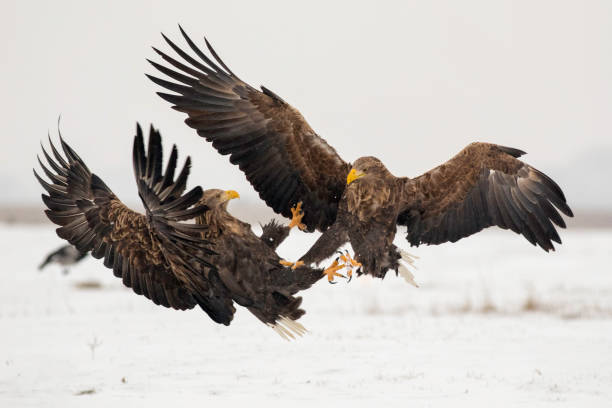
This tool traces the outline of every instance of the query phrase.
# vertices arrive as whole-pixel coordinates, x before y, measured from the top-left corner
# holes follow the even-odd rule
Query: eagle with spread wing
[[[39,159],[39,163],[51,184],[33,172],[47,193],[42,195],[48,218],[59,226],[57,234],[83,252],[89,252],[97,259],[104,258],[104,265],[113,269],[114,274],[136,293],[147,297],[156,304],[181,310],[190,309],[198,305],[217,323],[229,325],[235,312],[234,302],[245,307],[259,319],[273,328],[285,338],[303,334],[306,329],[297,321],[305,312],[299,307],[303,298],[292,295],[309,287],[323,276],[322,270],[301,266],[298,273],[282,265],[274,249],[288,236],[290,227],[272,222],[264,226],[262,237],[256,237],[249,225],[238,220],[227,212],[228,201],[239,196],[234,190],[206,190],[196,187],[185,193],[190,167],[189,157],[175,179],[178,150],[173,147],[166,169],[162,171],[163,154],[160,133],[151,127],[146,153],[142,131],[138,125],[133,147],[133,165],[139,194],[147,214],[134,212],[123,204],[98,176],[90,172],[82,159],[59,135],[65,159],[50,142],[52,156],[43,148],[48,167]],[[296,216],[292,225],[299,225],[301,213],[294,210]]]
[[[229,157],[231,163],[238,165],[263,200],[276,212],[289,217],[294,206],[301,201],[305,212],[303,221],[308,231],[321,230],[322,236],[299,261],[306,264],[317,263],[333,255],[341,245],[350,242],[356,254],[354,259],[347,255],[343,256],[344,266],[359,266],[359,272],[383,278],[389,269],[401,272],[400,259],[411,259],[392,243],[398,225],[407,226],[407,240],[413,246],[454,242],[491,226],[512,230],[546,251],[554,250],[553,242],[562,243],[554,224],[565,229],[565,223],[558,210],[569,217],[573,216],[560,187],[550,177],[518,159],[524,152],[517,149],[486,143],[472,143],[447,162],[416,178],[396,177],[389,172],[381,161],[373,157],[362,157],[350,164],[342,159],[333,148],[310,127],[298,110],[267,88],[255,89],[237,77],[221,59],[205,38],[208,56],[179,28],[192,53],[188,53],[162,34],[179,59],[153,48],[168,65],[148,61],[170,80],[147,75],[153,82],[173,93],[158,92],[159,96],[172,104],[174,109],[187,114],[186,124],[211,143],[218,152]],[[340,266],[335,262],[325,271],[331,280]]]

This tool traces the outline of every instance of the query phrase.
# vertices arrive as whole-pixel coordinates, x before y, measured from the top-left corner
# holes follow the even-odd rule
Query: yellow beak
[[[241,198],[240,197],[239,193],[233,190],[229,190],[225,191],[226,196],[228,201],[232,199],[239,198]]]
[[[351,184],[353,181],[365,175],[365,173],[357,170],[353,168],[354,169],[351,169],[347,177],[347,185]]]

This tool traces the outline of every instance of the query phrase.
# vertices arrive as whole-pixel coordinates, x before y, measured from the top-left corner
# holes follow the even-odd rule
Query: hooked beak
[[[347,177],[347,185],[351,184],[351,183],[357,179],[362,177],[365,176],[365,173],[357,170],[354,168],[352,169],[351,169]]]
[[[239,193],[233,190],[227,190],[226,192],[225,190],[226,200],[227,201],[237,198],[241,198],[240,197]]]

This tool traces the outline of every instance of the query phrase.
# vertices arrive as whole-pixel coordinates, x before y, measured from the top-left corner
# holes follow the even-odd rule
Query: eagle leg
[[[292,228],[296,226],[303,231],[307,229],[306,225],[301,222],[302,218],[303,218],[304,214],[302,210],[302,203],[300,200],[297,204],[297,205],[291,208],[292,216],[292,218],[289,224],[289,228]]]
[[[299,267],[304,265],[304,262],[302,261],[292,262],[284,260],[280,260],[279,263],[284,266],[287,267],[291,267],[292,270],[294,270]]]
[[[338,258],[336,258],[332,264],[322,272],[326,275],[327,275],[328,281],[331,285],[337,283],[333,281],[335,276],[345,278],[347,277],[337,272],[339,270],[345,267],[344,263],[343,265],[338,263]]]
[[[351,281],[352,280],[353,268],[358,267],[356,268],[363,267],[361,263],[352,258],[347,249],[345,252],[343,253],[339,251],[338,252],[340,255],[340,259],[344,264],[344,265],[347,269],[347,275],[349,279],[348,279],[347,283]]]

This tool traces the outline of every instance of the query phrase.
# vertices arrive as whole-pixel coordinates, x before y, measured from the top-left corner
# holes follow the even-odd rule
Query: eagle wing
[[[179,176],[174,180],[174,169],[176,165],[176,149],[174,149],[165,173],[161,171],[161,144],[158,133],[152,130],[149,143],[149,154],[145,156],[142,132],[139,126],[134,143],[134,166],[140,196],[147,211],[146,215],[136,213],[125,206],[97,175],[91,173],[83,161],[60,136],[61,144],[66,160],[51,142],[51,150],[55,160],[43,149],[44,155],[51,169],[47,168],[39,158],[39,164],[52,183],[45,182],[35,171],[35,176],[49,194],[41,196],[48,209],[46,213],[49,219],[58,225],[57,235],[74,245],[81,251],[90,251],[95,258],[104,258],[104,265],[113,269],[114,274],[136,293],[147,297],[156,304],[181,310],[193,308],[197,303],[214,318],[213,314],[204,307],[211,302],[201,293],[211,288],[204,273],[212,267],[205,259],[212,253],[207,242],[201,239],[201,226],[180,222],[206,211],[205,207],[195,206],[202,194],[201,188],[197,187],[183,195],[190,163],[188,158]],[[219,315],[218,320],[229,321],[234,311],[231,298],[224,303],[224,311],[213,311]]]
[[[175,70],[149,60],[156,69],[174,80],[168,81],[147,75],[152,81],[175,94],[157,93],[164,99],[173,104],[174,109],[187,113],[186,123],[212,144],[219,153],[230,156],[230,162],[238,165],[263,200],[276,212],[291,219],[291,208],[301,201],[306,211],[302,221],[310,231],[315,229],[324,230],[335,221],[337,207],[345,187],[349,166],[326,141],[317,135],[298,111],[273,92],[262,86],[263,93],[239,79],[222,61],[206,40],[206,45],[214,61],[198,48],[181,28],[181,32],[187,43],[196,55],[198,60],[182,50],[164,35],[165,40],[183,61],[179,61],[154,48],[157,53]]]
[[[545,251],[554,250],[552,242],[562,243],[553,223],[565,229],[565,222],[556,209],[569,217],[573,216],[560,187],[548,176],[518,159],[524,152],[517,149],[484,143],[472,143],[447,162],[414,179],[404,179],[403,209],[398,218],[398,224],[408,226],[407,238],[411,245],[428,244],[437,244],[456,241],[494,225],[522,234],[532,244],[541,246]]]

